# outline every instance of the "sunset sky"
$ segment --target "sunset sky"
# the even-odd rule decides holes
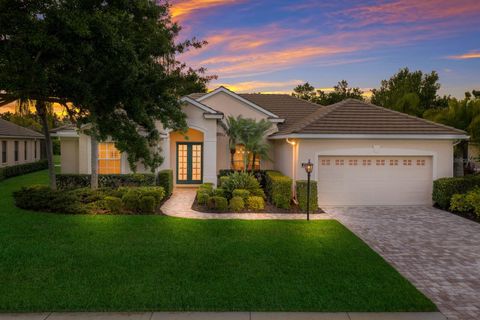
[[[287,92],[300,83],[308,81],[317,88],[329,88],[342,79],[347,80],[351,85],[366,89],[378,87],[381,80],[390,77],[399,69],[406,66],[413,70],[419,69],[426,72],[437,70],[442,85],[441,94],[450,94],[461,98],[466,90],[480,89],[480,0],[455,0],[331,1],[302,0],[298,1],[274,0],[173,0],[172,5],[172,15],[183,27],[181,39],[195,37],[210,42],[205,48],[189,52],[180,58],[195,67],[206,66],[209,72],[219,76],[210,86],[226,85],[239,92]]]

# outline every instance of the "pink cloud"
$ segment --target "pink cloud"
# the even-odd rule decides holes
[[[462,54],[449,56],[448,58],[457,60],[472,59],[480,59],[480,51],[472,51]]]
[[[480,1],[476,0],[458,0],[454,1],[448,0],[396,0],[391,2],[377,1],[377,4],[356,6],[344,11],[343,14],[348,15],[358,22],[356,26],[364,26],[378,24],[394,24],[424,22],[434,20],[443,20],[456,17],[478,17],[478,13],[480,9]]]
[[[178,1],[173,1],[171,9],[171,14],[174,20],[180,20],[185,18],[196,11],[213,7],[234,4],[242,2],[244,0],[176,0]]]

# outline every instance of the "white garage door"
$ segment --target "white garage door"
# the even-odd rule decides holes
[[[432,157],[386,157],[374,156],[370,157],[352,156],[320,156],[318,170],[318,196],[320,205],[431,205],[432,181]]]

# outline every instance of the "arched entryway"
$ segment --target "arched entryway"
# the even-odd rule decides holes
[[[171,162],[171,169],[173,170],[174,174],[175,183],[179,185],[199,184],[203,183],[204,171],[204,133],[198,130],[190,128],[185,133],[175,132],[170,132],[170,153],[173,157],[174,161]]]

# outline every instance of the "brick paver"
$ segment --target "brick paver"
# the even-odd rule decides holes
[[[350,207],[346,208],[329,208],[325,210],[356,234],[394,266],[400,272],[431,299],[449,319],[476,320],[480,319],[480,224],[470,221],[447,212],[430,207]]]
[[[162,212],[166,215],[177,217],[196,219],[233,219],[256,220],[285,220],[306,219],[306,214],[300,214],[262,213],[205,213],[196,211],[191,208],[196,195],[196,188],[176,188],[170,198],[165,202],[161,208]],[[310,215],[311,220],[331,219],[330,215],[323,213],[319,214],[314,214]]]

